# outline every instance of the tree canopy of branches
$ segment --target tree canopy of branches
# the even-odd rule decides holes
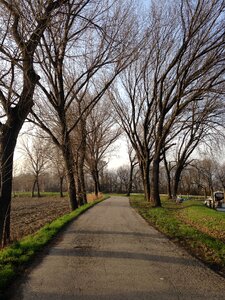
[[[64,158],[67,175],[68,189],[70,198],[71,208],[75,209],[78,205],[76,194],[76,188],[74,176],[75,172],[71,138],[71,132],[78,129],[82,118],[89,114],[102,96],[118,75],[129,63],[133,56],[135,37],[135,21],[132,12],[132,6],[117,0],[115,1],[106,0],[90,1],[79,1],[79,6],[76,0],[73,0],[64,6],[64,11],[50,22],[41,41],[41,46],[36,53],[36,58],[39,63],[39,67],[42,77],[38,84],[38,88],[36,98],[36,105],[32,111],[33,121],[50,135],[53,141],[61,150]]]
[[[223,103],[217,99],[211,98],[203,103],[193,102],[189,105],[189,109],[185,111],[181,120],[177,124],[178,133],[174,140],[173,146],[169,149],[168,153],[164,153],[164,161],[168,178],[168,185],[171,181],[170,174],[172,170],[174,174],[172,180],[172,188],[168,186],[169,194],[169,198],[173,197],[176,198],[182,171],[193,161],[192,155],[196,148],[204,145],[216,143],[218,147],[221,143],[218,138],[219,137],[223,139],[223,121],[225,109]],[[171,168],[170,159],[173,163]]]
[[[23,124],[33,105],[33,98],[34,90],[40,78],[34,67],[34,54],[40,42],[40,40],[49,22],[67,1],[57,0],[42,1],[40,6],[40,1],[22,0],[15,1],[1,0],[0,3],[1,28],[0,35],[0,56],[1,60],[0,75],[0,115],[1,119],[0,128],[0,175],[1,179],[0,194],[0,245],[3,246],[6,242],[10,240],[10,217],[11,201],[12,179],[13,155],[18,135]]]
[[[34,179],[33,181],[32,192],[32,197],[36,196],[35,195],[35,186],[37,189],[37,196],[40,197],[40,192],[39,179],[48,166],[49,162],[50,154],[50,146],[49,141],[46,141],[41,137],[36,136],[38,137],[36,137],[29,141],[27,140],[23,140],[22,149],[20,149],[24,152],[26,161],[26,168],[29,173],[33,175]]]
[[[138,60],[124,73],[113,97],[116,109],[120,118],[120,122],[127,133],[136,152],[141,167],[146,199],[151,200],[155,206],[160,206],[159,185],[160,164],[164,152],[170,148],[177,135],[181,132],[181,128],[178,124],[182,124],[184,115],[193,108],[193,102],[202,110],[211,101],[222,101],[224,93],[224,73],[225,69],[224,58],[225,51],[224,26],[224,12],[225,4],[223,0],[215,1],[204,0],[192,1],[183,1],[152,2],[149,20],[149,25],[146,31],[145,44]],[[151,164],[151,179],[148,178]]]
[[[87,119],[87,140],[86,163],[87,167],[93,179],[95,188],[95,195],[97,196],[100,191],[99,173],[107,164],[106,156],[110,150],[110,146],[118,139],[121,134],[121,130],[116,123],[114,117],[112,106],[109,101],[103,99],[103,101],[99,102],[89,115]]]

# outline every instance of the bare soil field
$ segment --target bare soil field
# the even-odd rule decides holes
[[[11,240],[14,241],[18,240],[25,236],[26,236],[35,232],[46,224],[65,214],[70,212],[70,206],[69,199],[66,197],[61,198],[58,196],[44,196],[39,198],[35,197],[34,198],[26,196],[24,197],[21,196],[12,198],[11,221]],[[96,200],[95,194],[88,194],[87,197],[88,203]],[[102,196],[100,193],[100,197]]]
[[[12,241],[18,240],[25,236],[35,232],[39,229],[46,224],[63,215],[70,212],[70,208],[69,201],[67,197],[62,198],[55,196],[51,197],[46,197],[37,198],[25,197],[17,197],[13,198],[12,202],[11,221],[11,237]]]

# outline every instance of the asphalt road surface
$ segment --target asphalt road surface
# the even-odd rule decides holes
[[[188,254],[150,226],[130,207],[128,199],[123,197],[113,197],[90,209],[71,224],[58,241],[35,267],[27,275],[15,293],[13,300],[31,300],[35,299],[52,300],[87,300],[100,300],[104,299],[111,300],[127,299],[131,300],[154,299],[166,300],[173,299],[225,299],[225,279],[216,274]]]

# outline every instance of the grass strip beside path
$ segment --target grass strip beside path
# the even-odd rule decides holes
[[[0,297],[1,299],[1,294],[18,274],[26,268],[28,262],[29,262],[33,259],[35,254],[43,248],[47,243],[51,241],[62,228],[71,221],[73,220],[90,208],[100,202],[106,199],[108,197],[104,197],[104,198],[91,202],[82,206],[68,214],[65,215],[44,226],[34,234],[30,235],[11,245],[5,248],[0,251]]]
[[[225,245],[224,234],[225,214],[208,208],[203,205],[201,200],[188,200],[181,204],[176,204],[173,202],[162,199],[162,207],[157,208],[153,208],[149,202],[144,201],[144,197],[140,195],[130,196],[130,203],[149,223],[176,242],[177,242],[186,248],[189,252],[225,277]]]

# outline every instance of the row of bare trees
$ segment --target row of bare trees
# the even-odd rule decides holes
[[[176,196],[182,171],[187,164],[191,155],[196,147],[206,140],[210,141],[213,136],[221,134],[224,124],[225,111],[224,100],[225,63],[224,14],[225,4],[224,0],[210,1],[206,0],[190,1],[183,0],[161,2],[152,1],[143,47],[139,51],[139,57],[123,72],[110,91],[109,96],[112,100],[118,115],[118,121],[126,133],[136,153],[141,172],[145,195],[146,199],[150,201],[156,206],[160,206],[160,167],[163,159],[166,167],[169,181],[171,153],[176,152],[176,168],[174,192]]]
[[[42,76],[35,94],[35,105],[31,113],[31,120],[49,135],[54,143],[62,152],[65,164],[71,209],[77,209],[76,184],[74,175],[77,171],[78,189],[78,194],[83,195],[84,199],[80,198],[79,202],[85,202],[84,184],[82,172],[82,167],[84,160],[85,135],[86,127],[85,120],[117,76],[127,65],[131,56],[134,37],[129,21],[131,7],[119,5],[119,1],[114,1],[112,10],[110,1],[89,2],[87,8],[85,0],[81,5],[76,5],[78,1],[73,1],[64,6],[64,11],[56,16],[46,29],[35,57],[39,67],[39,72]],[[77,170],[74,169],[73,140],[75,140],[77,156],[75,155],[78,166]],[[73,131],[83,132],[78,137]],[[126,19],[123,14],[127,15]]]
[[[201,159],[199,158],[192,159],[182,172],[179,181],[176,195],[201,195],[205,197],[210,196],[213,191],[220,190],[225,192],[225,166],[224,164],[208,155],[203,155]],[[16,172],[13,185],[13,193],[16,197],[17,192],[32,192],[34,184],[38,179],[38,186],[35,191],[34,196],[35,196],[42,192],[59,192],[62,197],[66,190],[65,179],[66,181],[65,173],[59,173],[63,177],[59,177],[58,170],[59,166],[55,156],[50,155],[50,158],[44,168],[39,171],[38,178],[36,172],[31,163],[35,158],[35,153],[32,153],[32,161],[26,160],[26,168]],[[99,184],[101,187],[101,191],[105,193],[123,193],[129,195],[132,193],[143,193],[143,184],[141,179],[140,170],[137,164],[136,164],[123,165],[115,169],[109,169],[108,167],[100,168],[98,173],[99,175]],[[160,193],[170,195],[169,191],[174,192],[174,187],[177,186],[176,179],[176,161],[170,161],[170,180],[168,181],[167,171],[163,163],[160,167]],[[91,170],[85,169],[85,187],[88,192],[94,192],[95,184],[90,171]],[[129,179],[132,173],[132,180]]]
[[[112,148],[113,144],[121,135],[121,131],[114,119],[111,111],[112,105],[109,101],[102,99],[92,110],[90,114],[86,118],[82,117],[82,122],[80,122],[76,131],[71,132],[71,139],[73,162],[75,183],[79,206],[87,202],[86,195],[86,183],[87,175],[91,177],[94,184],[94,191],[96,198],[100,191],[100,182],[99,173],[107,166],[109,155],[114,149]],[[32,135],[28,132],[21,137],[18,150],[21,155],[14,172],[18,175],[30,174],[33,180],[32,193],[34,197],[36,189],[37,195],[40,198],[39,178],[48,173],[52,173],[58,176],[58,184],[61,196],[63,196],[63,184],[66,178],[66,169],[62,154],[59,148],[54,144],[46,133],[40,130],[32,131]]]
[[[0,137],[0,169],[1,173],[0,198],[0,243],[3,247],[10,239],[10,219],[12,180],[13,156],[19,132],[28,116],[29,120],[44,130],[62,153],[66,172],[71,209],[78,207],[74,165],[75,156],[73,152],[72,140],[76,138],[75,130],[84,132],[85,120],[95,106],[115,79],[127,66],[134,58],[138,43],[138,25],[134,7],[130,1],[106,0],[47,0],[43,1],[35,0],[20,0],[16,1],[0,0],[0,7],[1,24],[0,41],[1,68],[0,73],[1,126]],[[81,139],[77,144],[77,150],[81,151],[85,144]],[[83,158],[80,154],[78,165],[82,163]],[[82,182],[79,182],[78,188],[82,188]],[[80,168],[78,172],[80,178]]]
[[[176,181],[176,165],[175,161],[171,161],[170,177],[170,181],[168,181],[167,172],[165,167],[162,163],[160,166],[160,193],[169,195],[169,188],[173,193],[176,187],[176,195],[200,195],[206,197],[211,196],[214,191],[218,190],[225,191],[225,163],[215,159],[208,155],[202,155],[202,157],[193,159],[182,171],[178,185]],[[115,170],[109,170],[103,173],[102,181],[104,184],[104,189],[110,192],[129,193],[129,175],[132,168],[128,165],[124,165]],[[139,193],[143,191],[143,187],[139,168],[135,165],[134,170],[131,191],[135,193]]]
[[[199,195],[211,196],[214,191],[218,190],[225,191],[225,165],[217,160],[216,160],[208,156],[204,156],[200,159],[193,159],[183,170],[180,177],[179,182],[177,182],[177,177],[176,164],[171,164],[170,175],[170,182],[168,179],[165,168],[161,172],[162,176],[162,180],[161,184],[164,183],[163,190],[164,188],[164,193],[168,193],[169,196],[169,190],[173,191],[176,190],[177,194]]]

